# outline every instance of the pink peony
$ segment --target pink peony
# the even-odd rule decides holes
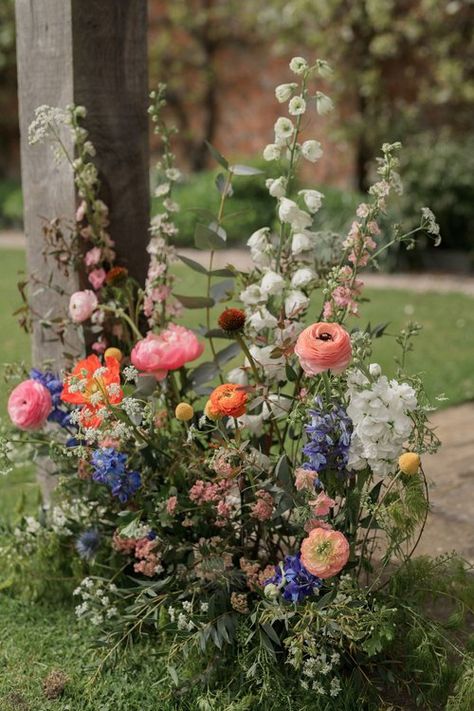
[[[95,269],[88,274],[88,279],[91,284],[96,291],[101,288],[106,278],[106,273],[103,268]]]
[[[298,491],[306,489],[312,491],[313,491],[314,487],[314,482],[318,477],[318,473],[312,470],[308,470],[300,467],[295,470],[295,486]]]
[[[8,413],[13,424],[23,430],[33,430],[41,428],[45,422],[52,409],[52,399],[49,390],[41,383],[32,379],[29,379],[19,384],[11,393],[8,402]]]
[[[311,530],[307,538],[304,539],[301,545],[301,561],[305,568],[311,573],[323,579],[331,578],[339,572],[346,564],[349,558],[349,544],[346,538],[340,531],[328,530],[320,526]]]
[[[329,515],[330,509],[334,507],[336,502],[325,494],[323,490],[315,500],[309,501],[309,505],[312,507],[314,516],[324,516]]]
[[[81,323],[89,319],[98,305],[98,301],[96,296],[93,291],[89,290],[74,292],[70,298],[69,307],[69,313],[71,320],[75,323]]]
[[[131,355],[131,362],[140,371],[152,374],[160,380],[166,377],[168,371],[178,369],[199,357],[204,352],[204,345],[200,343],[193,331],[182,326],[171,324],[167,329],[158,334],[149,333],[146,338],[138,342],[133,349]]]
[[[336,323],[319,322],[308,327],[299,335],[294,349],[306,374],[314,375],[329,370],[337,374],[342,372],[348,365],[352,356],[352,350],[350,336],[344,328]]]

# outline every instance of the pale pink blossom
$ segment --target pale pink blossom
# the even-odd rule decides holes
[[[100,247],[94,247],[85,254],[84,258],[84,262],[85,266],[89,268],[97,265],[101,260],[102,253]]]
[[[318,477],[318,473],[315,471],[302,468],[297,468],[294,473],[295,477],[295,486],[298,491],[303,490],[307,490],[314,491],[314,482]]]
[[[81,201],[76,211],[76,213],[75,218],[77,222],[81,222],[84,218],[87,210],[87,205],[85,201]]]
[[[169,515],[174,515],[177,504],[177,498],[176,496],[172,496],[167,499],[166,506],[166,510]]]
[[[274,502],[270,493],[264,490],[260,490],[256,492],[257,501],[253,505],[251,509],[251,516],[260,521],[264,521],[270,519],[273,513],[274,507]]]
[[[37,381],[32,379],[28,379],[16,386],[10,395],[7,407],[9,416],[13,424],[17,427],[23,430],[35,430],[41,428],[44,424],[52,409],[52,400],[50,392],[44,385]]]
[[[78,291],[72,294],[69,303],[69,313],[71,320],[75,323],[82,323],[91,317],[98,305],[98,301],[96,296],[92,290],[84,290],[82,291]]]
[[[107,346],[105,342],[104,341],[99,339],[92,344],[91,349],[97,354],[103,354],[105,351]]]
[[[334,507],[336,502],[328,496],[323,491],[319,493],[316,499],[308,502],[312,508],[314,516],[325,516],[329,514],[330,510]]]
[[[106,278],[106,273],[103,268],[95,269],[88,274],[88,279],[91,284],[96,291],[101,288]]]

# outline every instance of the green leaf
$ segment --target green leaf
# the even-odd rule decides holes
[[[216,162],[228,171],[229,163],[215,147],[207,141],[205,141],[205,145],[206,145],[210,153]]]
[[[378,338],[384,335],[385,329],[389,326],[390,322],[386,322],[381,324],[380,324],[375,327],[372,333],[373,338]]]
[[[189,382],[192,388],[195,389],[195,387],[210,382],[213,378],[217,376],[219,370],[215,362],[205,362],[200,365],[189,373]]]
[[[193,260],[187,257],[177,254],[178,258],[185,264],[195,271],[204,274],[208,275],[208,270],[204,266]]]
[[[295,382],[297,379],[297,374],[293,368],[287,363],[285,367],[286,375],[287,379],[291,382]]]
[[[178,675],[176,669],[172,666],[168,666],[167,669],[170,676],[173,682],[177,687],[179,686],[179,682]]]
[[[180,302],[185,308],[191,309],[195,309],[211,307],[215,304],[214,300],[210,297],[192,296],[173,294]]]
[[[225,230],[221,227],[212,222],[209,226],[207,226],[201,223],[197,223],[195,229],[194,240],[195,246],[199,249],[205,249],[216,250],[225,248],[227,245],[226,241],[227,237]]]
[[[216,177],[215,182],[218,191],[222,196],[226,190],[226,195],[231,198],[233,191],[231,184],[227,182],[226,176],[220,172]]]
[[[222,268],[214,270],[207,272],[207,274],[216,277],[234,277],[238,272],[239,271],[228,268]]]
[[[137,380],[136,387],[132,397],[139,398],[146,398],[152,395],[152,394],[156,389],[157,385],[157,381],[155,377],[151,375],[140,375]]]
[[[215,360],[220,366],[231,360],[235,357],[241,353],[241,348],[238,342],[234,342],[216,354]]]
[[[229,167],[233,174],[239,176],[250,176],[263,174],[263,171],[257,168],[250,166],[238,164]]]
[[[271,624],[267,623],[263,623],[261,626],[267,635],[277,646],[281,646],[281,642],[277,634]]]
[[[286,454],[285,454],[280,457],[275,469],[275,474],[276,478],[280,484],[284,487],[291,487],[292,483],[290,464],[289,460]]]
[[[204,331],[202,335],[207,338],[218,338],[222,339],[233,340],[233,336],[221,329],[215,328],[217,329],[211,329],[207,331]]]
[[[231,296],[234,289],[234,279],[227,279],[217,283],[212,286],[210,292],[212,297],[216,303],[226,300]]]

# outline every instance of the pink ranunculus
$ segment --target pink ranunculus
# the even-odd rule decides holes
[[[204,345],[200,343],[194,332],[182,326],[171,324],[167,329],[158,334],[149,333],[146,338],[138,342],[133,349],[131,355],[131,362],[140,371],[152,374],[159,379],[166,377],[167,371],[179,369],[187,363],[199,357],[204,352]]]
[[[295,352],[305,373],[313,375],[329,370],[336,374],[341,373],[348,365],[352,357],[352,349],[350,337],[346,330],[337,323],[318,322],[308,327],[299,335],[295,347]]]
[[[336,502],[328,496],[322,491],[315,500],[309,501],[309,504],[312,508],[313,514],[316,516],[324,516],[329,515],[330,509],[334,507]]]
[[[100,247],[94,247],[85,254],[84,258],[84,262],[85,266],[89,268],[97,265],[101,260],[102,253]]]
[[[98,301],[96,296],[92,290],[85,290],[83,291],[77,291],[71,295],[69,305],[69,313],[71,320],[75,323],[81,323],[89,319],[98,305]]]
[[[11,393],[8,402],[8,413],[13,424],[23,430],[33,430],[41,428],[44,424],[52,409],[52,400],[50,392],[44,385],[34,379],[29,379],[19,384]]]
[[[104,269],[100,268],[95,269],[88,274],[88,279],[91,284],[96,291],[101,288],[106,278],[106,273]]]
[[[295,479],[295,486],[298,491],[306,489],[306,490],[314,491],[314,482],[318,477],[318,473],[312,470],[308,470],[300,467],[296,469],[294,473]]]
[[[324,579],[330,578],[336,575],[346,564],[349,558],[350,549],[348,541],[342,532],[331,530],[327,530],[321,527],[312,529],[307,538],[304,539],[301,545],[301,561],[305,568],[312,574]]]

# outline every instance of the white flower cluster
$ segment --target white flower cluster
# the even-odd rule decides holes
[[[404,443],[412,431],[413,423],[408,414],[416,409],[417,405],[416,393],[412,387],[406,383],[399,383],[395,380],[388,380],[382,373],[379,364],[371,364],[369,369],[372,380],[369,380],[360,370],[354,370],[349,373],[347,385],[350,402],[346,410],[354,426],[350,447],[348,469],[361,470],[369,465],[375,475],[383,476],[393,471],[397,459],[402,452]]]
[[[118,614],[118,608],[111,603],[110,596],[117,592],[117,587],[113,584],[90,577],[86,577],[81,582],[79,586],[74,590],[73,595],[79,597],[82,602],[75,607],[75,613],[78,619],[87,620],[94,626],[100,626],[106,620],[116,617]]]
[[[340,664],[340,654],[336,651],[330,650],[326,651],[315,639],[310,637],[305,640],[303,660],[301,662],[301,650],[299,644],[292,645],[290,640],[288,651],[288,663],[296,669],[300,671],[300,684],[306,690],[311,689],[321,696],[329,696],[333,698],[337,697],[341,690],[340,678],[335,673]]]

